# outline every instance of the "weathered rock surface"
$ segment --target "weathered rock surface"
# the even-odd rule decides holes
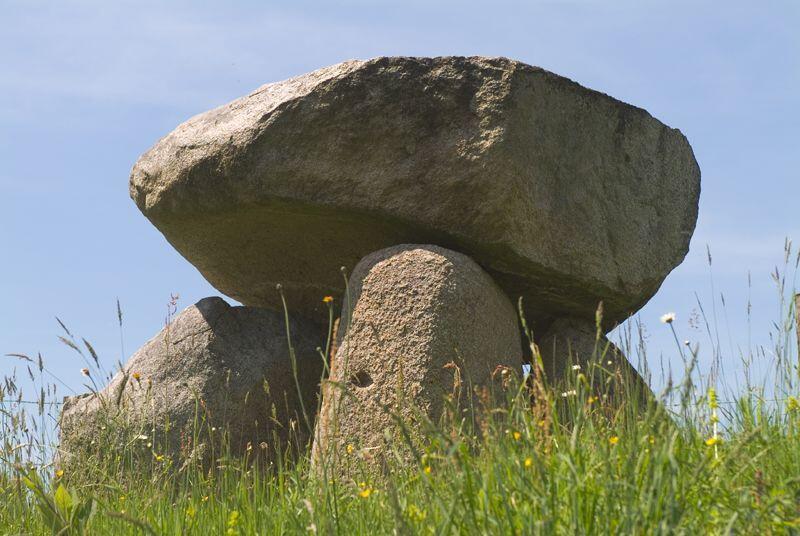
[[[541,330],[558,315],[592,319],[599,300],[603,300],[609,326],[634,312],[656,292],[666,275],[685,257],[697,215],[700,172],[686,137],[640,109],[536,67],[503,58],[459,57],[421,58],[397,57],[345,62],[281,82],[265,85],[251,94],[186,121],[142,156],[131,171],[130,192],[137,205],[164,235],[216,288],[248,305],[281,307],[275,284],[283,283],[291,309],[309,314],[326,294],[342,295],[339,266],[351,267],[368,252],[399,243],[433,243],[467,253],[489,272],[513,300],[525,296],[528,316]]]
[[[636,401],[645,402],[654,395],[647,384],[625,356],[622,350],[604,336],[598,334],[596,325],[586,321],[562,318],[553,322],[538,344],[546,377],[552,385],[564,387],[568,377],[576,378],[579,373],[586,376],[594,394],[609,397],[614,401]],[[577,364],[580,368],[574,371],[569,369]]]
[[[260,443],[265,442],[271,454],[294,443],[302,446],[310,437],[310,423],[305,422],[303,406],[310,420],[315,416],[322,362],[315,349],[319,343],[315,327],[293,320],[290,327],[296,358],[296,380],[290,355],[283,315],[270,310],[230,306],[218,297],[204,299],[182,311],[169,325],[131,357],[125,366],[97,396],[92,394],[66,398],[61,418],[59,457],[66,465],[89,455],[112,455],[119,443],[128,444],[127,453],[139,449],[145,456],[160,455],[175,462],[194,456],[217,456],[226,433],[232,455],[244,454],[249,442],[255,453],[261,453]]]
[[[449,395],[463,409],[481,406],[476,392],[492,395],[500,381],[495,369],[501,365],[520,371],[522,360],[515,310],[503,292],[475,262],[460,253],[429,245],[403,245],[382,250],[366,256],[356,267],[349,283],[351,308],[343,311],[338,345],[329,380],[323,384],[323,402],[314,442],[314,458],[317,463],[330,463],[335,471],[346,472],[355,460],[364,458],[370,466],[380,465],[389,447],[404,452],[405,437],[394,416],[408,427],[407,433],[416,440],[421,431],[421,415],[437,423],[443,415],[445,398]]]

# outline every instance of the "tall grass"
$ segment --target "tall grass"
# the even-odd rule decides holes
[[[51,460],[58,407],[43,360],[20,355],[39,390],[38,402],[25,404],[16,378],[6,378],[0,389],[0,407],[0,534],[144,534],[269,534],[292,533],[349,534],[402,533],[616,534],[687,533],[786,534],[800,532],[800,408],[792,300],[793,280],[776,271],[779,302],[770,351],[739,355],[746,364],[756,357],[771,357],[771,386],[746,384],[738,393],[719,385],[721,351],[713,312],[703,315],[714,355],[711,370],[699,371],[699,347],[684,344],[675,331],[676,351],[684,358],[684,370],[680,378],[664,377],[658,403],[638,408],[608,404],[589,387],[582,370],[575,370],[564,389],[547,389],[535,368],[528,377],[506,370],[502,398],[485,401],[477,434],[451,412],[435,423],[421,417],[411,425],[426,438],[409,464],[406,445],[397,444],[397,457],[388,456],[388,470],[378,473],[368,470],[364,453],[355,447],[339,454],[355,468],[352,478],[320,477],[337,473],[312,469],[308,453],[292,463],[256,450],[244,460],[221,455],[212,467],[190,464],[180,468],[164,460],[117,457],[115,462],[95,460],[95,466],[72,473],[56,472]],[[623,334],[622,347],[635,360],[646,360],[646,348],[636,323]],[[100,362],[88,343],[79,342],[65,329],[65,342],[85,358],[91,375],[99,375]],[[786,271],[797,266],[787,243]]]

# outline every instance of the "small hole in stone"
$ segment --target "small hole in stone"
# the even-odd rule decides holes
[[[368,387],[372,385],[373,381],[371,377],[367,372],[362,371],[353,375],[350,379],[350,383],[356,387],[360,388],[364,388]]]

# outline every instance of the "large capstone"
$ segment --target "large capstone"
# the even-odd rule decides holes
[[[101,458],[111,460],[120,455],[139,455],[149,462],[181,464],[194,460],[205,463],[228,454],[251,457],[302,451],[310,437],[316,412],[322,361],[316,349],[325,332],[299,320],[290,320],[291,352],[284,316],[277,312],[246,307],[232,307],[220,298],[205,298],[177,315],[159,334],[138,350],[102,391],[66,399],[60,421],[59,461],[62,466],[87,468],[94,465],[86,461]]]
[[[264,87],[228,104],[189,119],[144,154],[131,171],[130,194],[140,209],[178,250],[219,290],[249,306],[281,307],[275,284],[282,283],[291,309],[310,315],[325,313],[319,299],[328,294],[341,296],[344,286],[339,267],[351,269],[366,253],[400,243],[432,243],[468,254],[487,270],[514,302],[522,295],[529,320],[542,332],[557,317],[593,318],[599,302],[604,301],[605,325],[613,325],[641,307],[686,254],[697,216],[701,174],[686,137],[644,111],[545,70],[505,58],[461,57],[418,58],[386,57],[365,61],[349,61]]]
[[[514,307],[502,291],[474,261],[460,253],[429,245],[404,245],[381,250],[365,257],[357,266],[350,279],[349,296],[343,309],[336,351],[329,380],[323,385],[323,401],[314,442],[313,459],[321,471],[354,476],[361,467],[379,468],[389,459],[408,455],[412,446],[419,448],[425,441],[425,429],[429,422],[439,426],[447,417],[456,420],[480,416],[473,410],[505,400],[501,396],[505,375],[522,373],[522,356]]]

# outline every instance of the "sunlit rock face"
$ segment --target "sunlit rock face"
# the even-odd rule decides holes
[[[606,328],[635,312],[655,293],[668,273],[684,258],[696,222],[701,172],[685,137],[639,109],[544,70],[505,58],[461,57],[417,58],[387,57],[363,61],[349,61],[263,87],[240,99],[187,120],[142,156],[131,171],[130,196],[170,243],[221,291],[247,305],[277,308],[282,305],[274,286],[281,282],[290,308],[308,316],[325,315],[320,299],[327,294],[340,298],[345,287],[340,266],[351,270],[362,257],[381,248],[404,243],[435,244],[467,254],[492,276],[513,303],[522,296],[529,321],[542,333],[558,317],[592,320],[599,301],[604,302]]]
[[[423,445],[426,422],[440,423],[447,415],[456,422],[472,419],[488,403],[505,402],[502,392],[503,371],[518,374],[523,369],[516,312],[509,300],[488,274],[466,255],[432,245],[400,245],[371,253],[356,266],[349,283],[349,298],[344,306],[329,381],[325,382],[322,393],[322,405],[314,440],[313,458],[316,465],[346,476],[356,477],[355,458],[347,455],[348,449],[357,448],[366,465],[375,469],[383,467],[393,457],[410,455],[407,441]]]

